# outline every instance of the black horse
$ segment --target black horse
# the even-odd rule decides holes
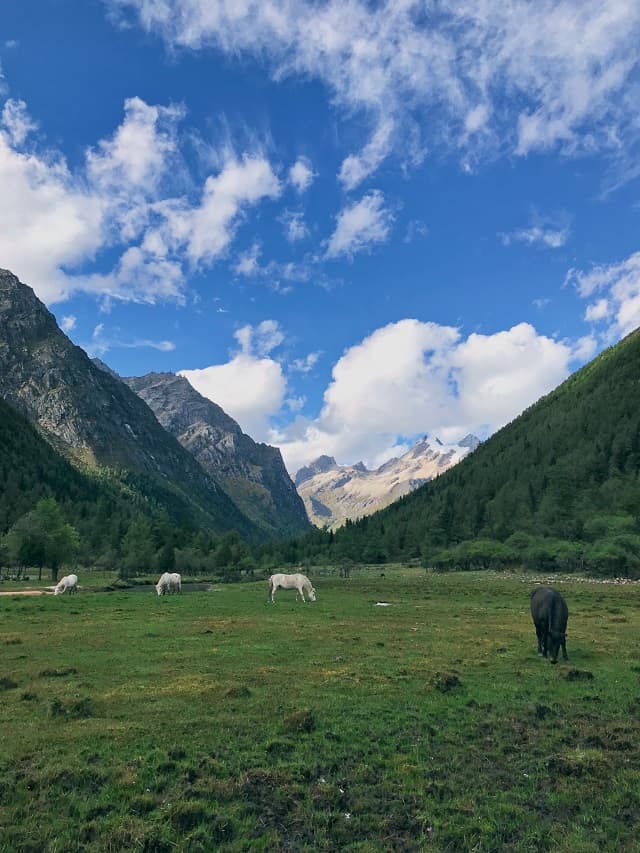
[[[568,660],[566,649],[566,629],[569,612],[567,605],[563,597],[555,590],[545,587],[541,587],[533,591],[531,598],[531,613],[535,627],[538,640],[538,653],[546,658],[548,653],[552,664],[556,663],[560,647],[562,647],[564,661]]]

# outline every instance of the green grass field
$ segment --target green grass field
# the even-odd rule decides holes
[[[297,605],[291,592],[279,592],[275,606],[266,604],[266,584],[236,584],[160,599],[147,591],[85,592],[73,597],[0,597],[0,851],[180,851],[245,850],[630,851],[640,849],[640,586],[568,582],[560,586],[569,604],[568,663],[554,666],[538,658],[528,602],[532,579],[483,573],[440,575],[386,569],[347,580],[316,576],[317,604]]]

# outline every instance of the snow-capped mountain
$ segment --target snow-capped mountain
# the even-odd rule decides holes
[[[305,504],[310,520],[319,527],[327,526],[334,530],[344,524],[347,519],[354,519],[371,514],[386,506],[450,468],[476,448],[480,442],[474,435],[467,435],[456,445],[446,445],[436,438],[423,437],[406,453],[400,457],[391,459],[375,470],[368,470],[362,462],[346,466],[339,466],[333,457],[321,456],[309,465],[300,469],[295,476],[295,485]]]

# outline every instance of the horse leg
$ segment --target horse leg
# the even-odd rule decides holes
[[[301,587],[297,589],[299,592],[303,603],[306,603],[306,600],[304,596],[303,588]]]

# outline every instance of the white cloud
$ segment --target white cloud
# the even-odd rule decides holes
[[[606,298],[602,298],[591,304],[585,309],[585,320],[589,322],[596,322],[610,316],[610,308],[608,300]]]
[[[309,160],[301,156],[289,170],[289,179],[291,183],[299,193],[303,193],[311,184],[316,176]]]
[[[85,291],[101,298],[150,304],[168,300],[183,303],[184,274],[181,263],[146,251],[138,246],[131,246],[124,251],[113,270],[107,274],[97,273],[75,276],[65,283],[69,289]]]
[[[256,353],[260,356],[266,356],[283,343],[286,338],[278,322],[274,320],[265,320],[254,326],[246,325],[237,330],[234,335],[240,346],[244,355],[251,355]]]
[[[587,306],[584,318],[591,322],[599,322],[604,324],[604,335],[607,340],[613,341],[629,333],[640,325],[640,252],[636,252],[621,262],[597,265],[587,272],[571,269],[566,276],[565,283],[573,285],[581,297],[588,299],[603,292],[604,296]]]
[[[164,352],[169,352],[175,350],[175,345],[172,341],[166,340],[157,341],[152,339],[141,338],[127,339],[122,339],[119,335],[118,330],[112,333],[107,332],[104,322],[96,325],[93,331],[91,341],[82,345],[83,347],[90,356],[102,355],[112,349],[123,348],[129,349],[134,348],[150,348]]]
[[[308,236],[309,232],[303,218],[303,213],[286,210],[280,219],[285,229],[285,235],[288,242],[293,243],[303,239]]]
[[[316,419],[298,417],[288,428],[272,431],[271,440],[280,445],[290,473],[323,453],[335,456],[339,462],[354,462],[361,458],[371,464],[378,464],[391,456],[404,437],[412,437],[420,433],[436,434],[446,441],[455,441],[470,431],[488,435],[515,417],[525,408],[553,388],[568,375],[570,362],[584,357],[589,345],[585,339],[576,346],[538,334],[531,325],[523,323],[492,335],[471,334],[465,339],[456,328],[408,319],[382,327],[347,351],[334,366],[331,381],[325,392],[323,409]]]
[[[292,372],[297,372],[305,374],[310,372],[316,365],[321,355],[321,352],[310,352],[307,356],[293,360],[288,368]]]
[[[100,188],[103,193],[124,194],[128,197],[137,190],[152,194],[170,167],[177,152],[177,123],[184,115],[184,108],[176,106],[162,107],[149,105],[139,98],[128,98],[124,104],[124,119],[111,139],[100,141],[95,149],[87,151],[87,176],[92,183]]]
[[[234,267],[234,271],[240,275],[250,276],[258,274],[260,270],[259,260],[260,252],[260,244],[254,243],[250,249],[240,255],[237,262]]]
[[[0,256],[5,267],[10,269],[23,280],[32,285],[40,297],[49,302],[60,300],[70,291],[69,278],[62,268],[69,268],[93,257],[104,243],[104,203],[102,199],[91,194],[82,183],[71,174],[63,159],[19,151],[14,147],[8,134],[0,130],[0,185],[2,189],[2,203],[0,207]]]
[[[484,104],[479,104],[469,110],[464,120],[465,131],[469,134],[477,133],[485,127],[490,117],[490,109]]]
[[[77,317],[73,315],[68,315],[62,317],[60,324],[61,329],[66,333],[70,332],[76,327],[77,323]]]
[[[516,242],[520,242],[529,245],[538,245],[543,247],[556,249],[564,246],[568,239],[570,232],[569,227],[559,228],[546,227],[541,225],[533,225],[528,228],[517,229],[509,233],[501,233],[500,236],[504,245],[508,246]]]
[[[495,147],[520,155],[559,146],[568,155],[579,150],[608,150],[615,156],[638,141],[640,125],[636,120],[639,94],[633,83],[639,60],[640,6],[635,0],[588,2],[581,0],[446,0],[438,5],[438,14],[428,14],[420,0],[386,0],[373,4],[365,0],[245,0],[231,4],[223,0],[110,0],[112,11],[133,11],[144,29],[157,32],[172,46],[199,49],[212,46],[229,55],[247,53],[264,60],[276,79],[290,74],[320,79],[336,102],[347,115],[366,114],[375,130],[361,151],[345,158],[339,175],[349,189],[375,170],[393,147],[404,157],[408,150],[424,148],[415,140],[416,128],[429,139],[431,148],[443,146],[460,152],[466,164]]]
[[[26,103],[22,100],[8,99],[3,106],[0,123],[5,127],[8,133],[12,144],[16,146],[22,145],[29,134],[33,131],[37,129],[38,125],[30,116],[28,112]]]
[[[244,207],[256,204],[264,198],[276,199],[280,195],[282,188],[268,161],[260,155],[246,155],[240,159],[235,158],[229,159],[219,174],[207,178],[199,207],[187,212],[181,211],[174,220],[176,227],[175,235],[179,240],[186,231],[187,241],[187,256],[195,263],[210,262],[224,251],[232,239]]]
[[[377,169],[380,164],[388,155],[391,149],[391,138],[393,130],[393,122],[387,119],[380,122],[371,139],[358,154],[352,154],[346,157],[342,163],[338,177],[348,191],[353,189]]]
[[[377,243],[384,242],[388,238],[393,218],[389,210],[384,207],[384,198],[381,192],[375,190],[368,193],[357,202],[344,208],[338,215],[336,221],[336,227],[328,242],[326,253],[326,258],[333,258],[343,255],[350,255],[368,248]]]

